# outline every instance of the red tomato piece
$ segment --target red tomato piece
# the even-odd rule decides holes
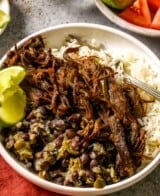
[[[151,28],[159,29],[160,31],[160,7],[155,14],[151,24]]]
[[[147,0],[137,0],[133,5],[127,8],[119,14],[120,17],[127,21],[136,25],[145,27],[149,27],[151,23],[151,14],[149,9]]]
[[[159,7],[160,9],[160,0],[147,0],[148,2],[149,8],[153,11],[157,11],[158,9]]]

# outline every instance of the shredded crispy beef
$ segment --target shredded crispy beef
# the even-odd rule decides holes
[[[27,97],[26,118],[11,128],[5,128],[4,134],[8,133],[4,142],[6,146],[19,160],[24,162],[27,166],[42,177],[59,184],[82,187],[93,186],[98,188],[113,183],[117,182],[125,177],[131,176],[135,173],[138,166],[140,166],[145,143],[145,133],[137,119],[144,115],[143,103],[135,86],[128,83],[119,84],[116,80],[116,74],[112,68],[106,65],[100,65],[98,57],[92,56],[86,56],[80,57],[78,54],[79,48],[68,48],[63,55],[64,59],[59,59],[53,55],[51,49],[46,49],[42,36],[37,36],[30,39],[18,49],[16,46],[14,51],[9,51],[4,66],[10,66],[19,65],[24,67],[27,71],[27,76],[20,86],[25,90]]]

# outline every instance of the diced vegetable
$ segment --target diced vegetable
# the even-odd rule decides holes
[[[159,8],[154,16],[154,17],[151,24],[151,28],[159,29],[160,31],[160,8]]]
[[[148,2],[148,4],[151,10],[153,11],[157,11],[160,7],[160,0],[147,0]]]
[[[137,0],[133,5],[127,8],[119,14],[119,16],[129,22],[133,23],[133,24],[145,27],[149,27],[151,23],[151,15],[148,5],[147,0]]]

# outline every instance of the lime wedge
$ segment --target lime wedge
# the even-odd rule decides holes
[[[10,16],[7,14],[2,10],[0,10],[0,29],[4,27],[10,20]]]
[[[20,66],[13,66],[11,67],[5,68],[1,70],[0,71],[0,127],[4,127],[4,126],[13,124],[17,122],[23,118],[25,114],[26,100],[26,96],[24,92],[19,86],[20,82],[23,80],[26,75],[26,72],[24,68]]]
[[[26,96],[23,90],[18,86],[13,86],[11,87],[6,89],[2,92],[0,94],[0,118],[1,124],[13,124],[17,122],[23,118],[25,113],[26,100]]]
[[[24,68],[20,66],[13,66],[11,67],[5,68],[1,70],[0,71],[0,92],[4,89],[8,88],[14,85],[19,85],[22,80],[23,80],[26,75],[26,72]]]
[[[133,4],[133,2],[136,0],[102,0],[104,3],[113,8],[121,10],[126,8]]]

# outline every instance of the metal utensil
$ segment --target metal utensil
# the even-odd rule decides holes
[[[125,80],[126,79],[130,81],[130,83],[131,83],[140,88],[154,97],[158,100],[160,101],[160,92],[151,87],[143,82],[137,79],[126,73],[124,73]]]

